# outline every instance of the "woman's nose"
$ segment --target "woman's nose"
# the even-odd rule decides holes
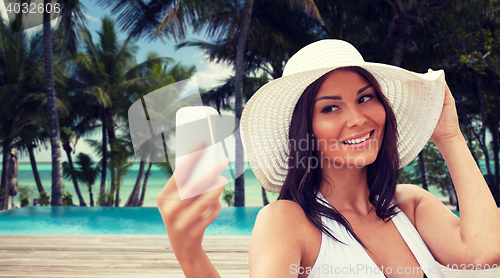
[[[355,107],[356,108],[350,108],[348,113],[346,123],[347,127],[351,128],[357,126],[361,126],[368,121],[365,115],[361,112],[359,108]]]

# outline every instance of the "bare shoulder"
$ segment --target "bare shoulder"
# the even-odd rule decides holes
[[[300,228],[308,225],[303,225],[309,223],[307,218],[301,206],[295,202],[288,200],[278,200],[261,209],[257,216],[252,237],[255,232],[257,237],[261,231],[262,231],[270,235],[276,234],[276,236],[291,238],[298,237],[294,240],[300,239]]]
[[[257,218],[275,217],[277,216],[280,218],[285,218],[289,220],[292,220],[287,218],[296,218],[298,213],[305,216],[303,211],[301,207],[298,203],[288,200],[277,200],[262,208],[259,212]]]
[[[296,202],[285,200],[279,200],[262,208],[258,214],[251,237],[249,253],[250,277],[290,277],[290,270],[293,265],[300,265],[305,244],[303,239],[306,238],[307,225],[303,225],[309,222],[300,206]]]
[[[396,190],[395,198],[396,198],[398,202],[398,206],[408,217],[415,227],[415,213],[418,206],[423,200],[436,199],[436,201],[440,201],[436,197],[429,192],[420,187],[416,185],[410,184],[398,184]]]

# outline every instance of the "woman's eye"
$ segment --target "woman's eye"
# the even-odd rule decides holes
[[[339,109],[338,108],[337,106],[328,106],[322,109],[324,110],[320,111],[323,113],[333,112]]]
[[[365,95],[361,97],[358,101],[358,103],[363,103],[368,101],[374,97],[371,95]]]

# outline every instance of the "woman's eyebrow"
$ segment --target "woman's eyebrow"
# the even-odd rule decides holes
[[[320,100],[325,99],[341,100],[343,99],[339,96],[323,96],[325,97],[321,97],[315,100],[313,104]],[[372,85],[370,84],[362,88],[357,91],[357,95],[361,94],[364,91],[370,87],[372,87]]]
[[[370,84],[364,87],[359,90],[358,89],[357,95],[361,94],[361,93],[370,87],[372,87],[372,85]]]

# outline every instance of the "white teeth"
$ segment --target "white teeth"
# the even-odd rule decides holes
[[[370,131],[370,133],[361,138],[347,140],[342,142],[342,143],[347,144],[358,144],[365,141],[370,137],[371,133]]]

